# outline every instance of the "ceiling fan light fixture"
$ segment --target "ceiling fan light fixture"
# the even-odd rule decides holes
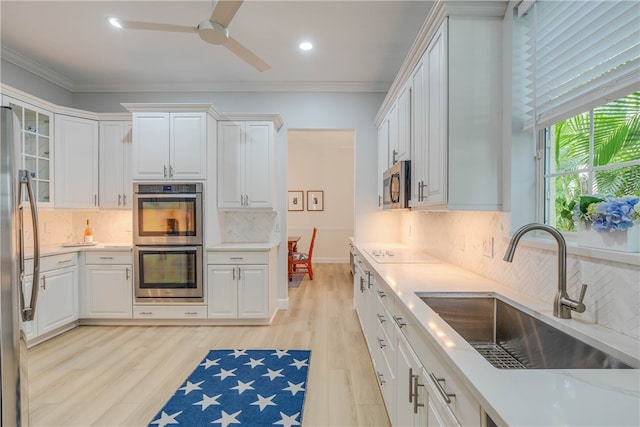
[[[313,49],[313,45],[312,43],[307,41],[304,41],[299,44],[299,48],[304,51],[308,51]]]
[[[115,17],[108,17],[107,20],[111,26],[121,29],[123,28],[122,24],[120,19]]]
[[[223,45],[228,41],[229,37],[229,33],[227,28],[216,22],[210,21],[202,21],[198,26],[198,33],[201,39],[208,43],[215,45]]]

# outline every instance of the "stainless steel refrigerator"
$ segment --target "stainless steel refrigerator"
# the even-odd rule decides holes
[[[9,107],[0,107],[0,311],[0,379],[1,427],[28,426],[28,376],[26,335],[22,329],[20,320],[27,321],[34,319],[37,299],[38,286],[34,286],[31,295],[24,295],[24,278],[26,274],[33,274],[33,284],[39,283],[39,249],[37,211],[31,184],[31,171],[20,169],[21,161],[21,126],[18,118]],[[33,271],[25,272],[25,216],[30,217],[34,244],[29,243],[29,252],[33,251]]]

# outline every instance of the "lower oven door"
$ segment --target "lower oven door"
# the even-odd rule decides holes
[[[203,296],[202,275],[202,246],[136,246],[134,250],[135,276],[135,295],[137,301],[148,301],[152,299],[158,299],[179,298],[183,300],[193,300],[202,301]]]

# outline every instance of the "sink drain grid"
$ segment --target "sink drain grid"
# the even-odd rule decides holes
[[[501,369],[528,369],[523,364],[505,350],[500,345],[491,343],[471,343],[472,347],[477,351],[489,362],[495,367]]]

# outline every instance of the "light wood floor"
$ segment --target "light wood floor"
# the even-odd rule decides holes
[[[289,289],[290,309],[279,312],[272,326],[250,327],[134,327],[82,326],[29,350],[30,422],[33,427],[52,426],[146,426],[211,348],[243,349],[248,348],[311,349],[312,353],[303,422],[304,426],[389,426],[388,420],[365,343],[352,303],[352,278],[346,264],[318,264],[314,269],[314,280],[305,279],[300,287]]]

